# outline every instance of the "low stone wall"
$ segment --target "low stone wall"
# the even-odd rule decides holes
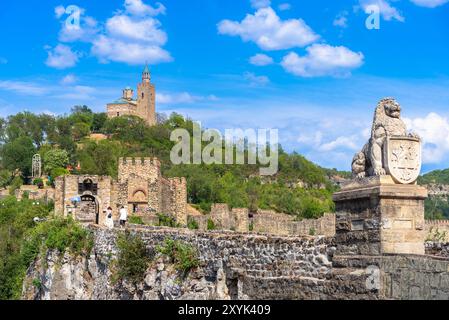
[[[150,264],[141,284],[134,286],[127,283],[111,283],[111,264],[118,252],[116,240],[122,229],[108,230],[94,226],[90,227],[94,235],[94,248],[90,256],[82,259],[70,257],[67,253],[62,260],[52,253],[48,253],[45,259],[38,260],[28,271],[24,287],[24,297],[32,299],[88,299],[97,300],[120,299],[304,299],[312,300],[343,299],[449,299],[449,259],[432,256],[399,255],[365,256],[357,255],[337,256],[334,238],[324,237],[286,237],[230,232],[209,232],[153,227],[144,227],[132,225],[128,230],[142,238],[148,249],[148,254],[155,258],[155,247],[168,238],[182,241],[196,248],[201,266],[193,270],[187,279],[179,281],[166,259],[159,258]],[[44,288],[39,291],[32,284],[34,279],[42,279]]]
[[[259,210],[257,214],[255,214],[252,220],[253,226],[253,230],[257,232],[267,232],[279,235],[296,235],[301,236],[312,235],[335,236],[335,214],[325,214],[322,218],[316,219],[306,219],[299,221],[295,221],[293,216],[271,211],[267,211]]]
[[[18,200],[21,200],[25,194],[28,194],[28,198],[32,200],[54,201],[55,197],[55,190],[51,188],[39,189],[38,187],[30,186],[26,186],[29,188],[22,188],[15,191],[15,195]]]
[[[166,238],[187,242],[198,249],[199,257],[207,274],[213,277],[220,266],[224,265],[231,271],[237,275],[268,277],[299,276],[324,279],[329,272],[331,265],[330,261],[333,253],[332,239],[328,238],[307,237],[303,238],[293,237],[279,237],[275,236],[216,231],[208,232],[195,231],[184,229],[177,229],[143,226],[132,226],[132,232],[140,235],[150,250],[163,243]],[[95,249],[97,254],[106,255],[110,252],[115,252],[115,241],[117,234],[116,230],[112,231],[101,228],[95,228]]]
[[[240,208],[234,208],[230,210],[228,204],[213,204],[209,215],[189,215],[188,220],[196,221],[200,230],[207,230],[208,221],[211,220],[217,230],[231,230],[239,232],[247,232],[251,231],[259,233],[264,233],[283,236],[307,236],[320,235],[330,237],[335,235],[335,214],[325,214],[322,218],[316,219],[305,219],[300,221],[296,221],[294,216],[276,212],[271,210],[260,210],[250,218],[248,209]]]

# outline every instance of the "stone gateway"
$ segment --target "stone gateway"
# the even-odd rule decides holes
[[[128,210],[129,215],[139,216],[145,219],[150,219],[157,214],[162,213],[171,216],[183,225],[187,225],[187,187],[185,178],[164,178],[161,173],[160,162],[157,158],[119,158],[118,181],[108,176],[101,176],[89,175],[77,176],[71,175],[57,178],[55,182],[55,212],[60,215],[70,216],[83,223],[90,223],[103,224],[106,216],[105,210],[110,206],[113,210],[113,219],[118,220],[118,212],[122,205]]]

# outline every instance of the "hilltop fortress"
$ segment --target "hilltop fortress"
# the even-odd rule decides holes
[[[400,117],[400,107],[394,99],[383,99],[376,108],[371,138],[361,151],[355,155],[353,163],[354,178],[342,185],[342,189],[334,194],[336,213],[314,221],[294,221],[274,212],[258,212],[256,218],[246,209],[229,209],[227,205],[213,205],[211,215],[193,214],[187,203],[186,181],[182,178],[165,179],[160,172],[160,162],[156,159],[120,159],[118,180],[114,181],[109,177],[87,176],[67,176],[56,180],[55,209],[57,214],[71,215],[84,222],[88,222],[94,238],[93,254],[76,260],[66,253],[62,262],[56,258],[57,252],[51,252],[29,267],[24,285],[23,297],[33,299],[143,299],[185,299],[189,300],[228,299],[449,299],[449,245],[426,240],[426,226],[424,218],[424,200],[428,197],[427,190],[416,183],[421,165],[421,139],[416,135],[408,132]],[[128,230],[139,236],[151,253],[166,239],[180,240],[197,250],[199,265],[181,282],[167,259],[160,257],[148,267],[138,286],[112,284],[110,280],[114,268],[112,262],[118,253],[117,238],[123,230],[102,228],[97,209],[108,205],[117,208],[124,204],[133,213],[148,217],[157,212],[168,213],[184,226],[189,218],[197,222],[199,230],[131,225]],[[210,219],[217,227],[217,231],[205,230]],[[33,285],[33,279],[42,279],[42,290]],[[442,223],[435,223],[430,227],[441,227]]]
[[[142,118],[148,125],[152,126],[156,124],[156,93],[154,84],[151,81],[151,74],[148,65],[147,65],[142,73],[142,82],[138,84],[137,91],[137,100],[134,96],[134,90],[129,87],[123,88],[122,97],[108,104],[107,105],[107,114],[109,118],[120,117],[120,116],[131,115]]]

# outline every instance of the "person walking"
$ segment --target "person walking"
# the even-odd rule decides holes
[[[108,207],[106,211],[106,213],[105,226],[109,229],[114,229],[113,212],[111,207]]]
[[[125,227],[128,219],[128,213],[125,207],[123,206],[122,206],[119,212],[120,214],[120,226]]]

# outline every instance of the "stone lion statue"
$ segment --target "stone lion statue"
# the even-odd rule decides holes
[[[361,178],[368,176],[380,176],[386,174],[383,158],[383,148],[387,136],[407,136],[416,138],[420,137],[414,133],[408,133],[406,126],[401,117],[401,107],[397,101],[393,98],[383,98],[376,107],[370,139],[360,152],[355,155],[352,162],[352,170],[354,177]]]

